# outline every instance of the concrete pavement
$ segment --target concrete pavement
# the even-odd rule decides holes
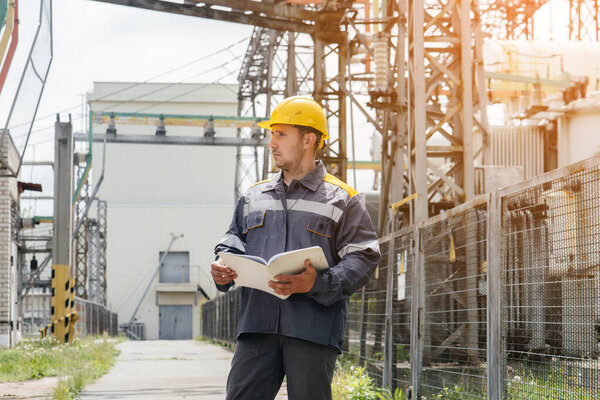
[[[95,383],[87,386],[80,394],[80,399],[192,399],[221,400],[225,398],[225,385],[233,353],[223,347],[196,341],[126,341],[117,345],[121,352],[112,369]],[[284,386],[276,400],[287,399]]]

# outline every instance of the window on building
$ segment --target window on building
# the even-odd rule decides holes
[[[159,277],[159,283],[189,283],[189,252],[169,252],[165,258],[160,268]],[[159,260],[163,258],[164,252],[159,252]]]

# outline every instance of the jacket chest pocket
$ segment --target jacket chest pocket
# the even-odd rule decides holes
[[[247,220],[246,218],[245,228],[243,233],[245,234],[255,229],[263,227],[265,223],[266,210],[261,210],[257,211],[254,211],[248,215]]]
[[[321,216],[314,215],[309,218],[306,228],[308,231],[319,236],[327,238],[331,238],[333,234],[333,222],[329,218]]]

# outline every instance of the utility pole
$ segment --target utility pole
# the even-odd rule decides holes
[[[65,318],[70,311],[69,290],[72,256],[72,212],[73,168],[73,138],[71,121],[61,122],[58,114],[55,126],[54,199],[53,238],[52,261],[52,302],[51,317],[53,322]],[[56,324],[54,333],[58,340],[62,342],[72,339],[68,337],[69,328],[62,324]]]

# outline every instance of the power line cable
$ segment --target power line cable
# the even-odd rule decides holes
[[[204,89],[209,86],[216,84],[220,84],[220,81],[228,77],[233,75],[236,71],[228,71],[228,73],[220,77],[214,81],[209,83],[203,84],[199,87],[194,88],[188,91],[179,94],[159,103],[154,103],[150,106],[140,109],[139,109],[134,112],[140,112],[158,105],[165,104],[173,100],[191,93]],[[34,143],[30,145],[38,145],[49,142],[55,140],[52,136],[51,138]],[[48,127],[44,129],[48,129],[52,127]],[[229,89],[226,85],[225,88]],[[100,124],[95,124],[96,126]]]
[[[133,83],[127,87],[123,88],[111,93],[109,93],[95,101],[102,100],[109,96],[112,96],[121,92],[132,88],[136,86],[151,82],[151,81],[179,70],[224,52],[229,52],[233,55],[236,55],[230,50],[234,47],[249,40],[248,38],[244,38],[212,53],[198,58],[180,66],[154,76],[142,82]],[[33,122],[53,117],[55,118],[56,112],[37,118],[32,121],[25,122],[9,127],[9,129],[14,129],[14,128],[27,125]],[[57,112],[61,113],[80,107],[80,104],[65,109]]]
[[[152,106],[163,104],[189,93],[206,87],[212,84],[217,84],[221,80],[232,74],[232,72],[226,69],[225,66],[241,58],[243,56],[239,55],[223,63],[191,76],[179,82],[166,84],[160,88],[154,90],[120,102],[110,106],[115,107],[154,93],[182,84],[186,81],[197,77],[220,68],[225,69],[228,73],[218,79],[199,88],[195,88],[191,91],[180,94],[160,103],[154,104]],[[109,96],[114,95],[134,87],[146,83],[150,83],[150,81],[165,74],[163,73],[147,80],[148,81],[133,84],[126,87],[103,96],[93,101],[97,101],[105,99]],[[47,130],[55,126],[53,125],[52,125],[37,129],[31,132],[35,133]],[[51,139],[37,142],[33,145],[43,144],[51,140]],[[74,117],[74,121],[80,120],[84,116]],[[16,139],[25,135],[20,135],[15,137]],[[79,107],[79,105],[71,108],[75,108]],[[222,49],[223,51],[228,49]]]
[[[228,73],[219,78],[213,82],[204,84],[200,87],[191,89],[191,90],[181,93],[163,101],[159,103],[153,103],[152,105],[144,107],[135,111],[137,114],[148,109],[167,103],[191,93],[204,89],[211,85],[220,84],[221,79],[222,80],[236,73],[232,71],[228,71]],[[228,86],[223,86],[226,88]]]
[[[174,83],[166,83],[162,86],[153,90],[144,93],[134,97],[110,105],[111,108],[117,107],[120,105],[128,103],[132,101],[137,100],[146,96],[171,88],[182,84],[189,80],[215,70],[222,68],[226,69],[225,66],[230,63],[242,57],[241,56],[237,56],[221,64],[210,68],[206,70],[196,74],[181,81]],[[99,112],[105,112],[110,107],[108,106],[103,109]]]

